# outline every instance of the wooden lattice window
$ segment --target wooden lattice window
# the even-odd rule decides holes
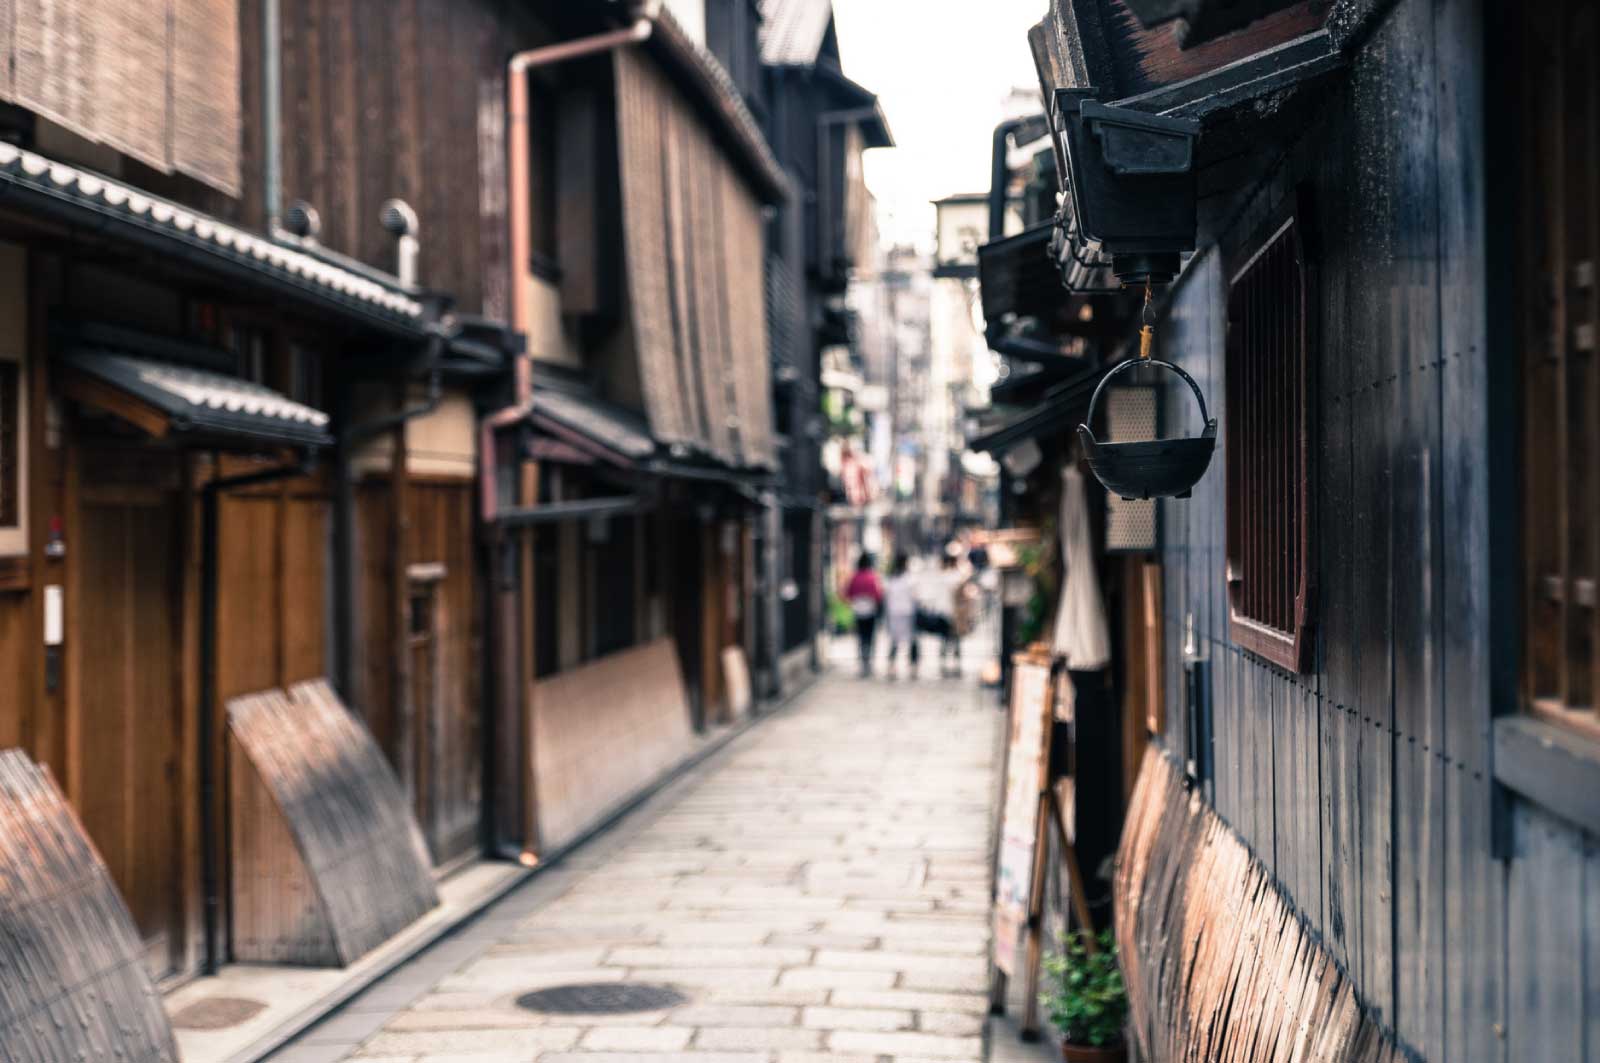
[[[1523,191],[1515,230],[1521,247],[1518,268],[1519,352],[1522,387],[1523,670],[1522,695],[1525,706],[1541,716],[1600,733],[1600,610],[1595,585],[1600,575],[1600,365],[1600,296],[1597,292],[1597,264],[1600,260],[1600,111],[1592,52],[1596,18],[1591,6],[1571,0],[1554,0],[1528,8],[1522,70]]]
[[[1290,210],[1269,226],[1263,238],[1253,242],[1232,271],[1228,302],[1225,417],[1227,578],[1233,642],[1291,671],[1307,671],[1313,615],[1311,566],[1311,483],[1308,394],[1310,331],[1308,270],[1299,215]]]

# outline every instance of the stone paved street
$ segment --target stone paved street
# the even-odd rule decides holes
[[[983,1059],[991,820],[1002,717],[972,681],[862,682],[838,666],[774,718],[759,723],[567,861],[541,875],[474,923],[389,977],[274,1059],[290,1063],[349,1058],[433,1063],[538,1059],[550,1063],[636,1063],[667,1058],[709,1063]],[[684,1002],[662,1010],[616,1015],[537,1014],[517,1007],[517,997],[543,987],[599,982],[667,984],[681,991]]]

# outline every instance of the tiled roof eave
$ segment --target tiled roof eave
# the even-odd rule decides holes
[[[383,330],[414,337],[424,330],[423,304],[404,292],[238,228],[226,222],[143,192],[133,186],[58,162],[9,144],[0,143],[0,210],[9,205],[38,209],[76,227],[90,226],[111,236],[136,242],[163,253],[176,253],[198,264],[275,290],[283,295],[358,319]]]

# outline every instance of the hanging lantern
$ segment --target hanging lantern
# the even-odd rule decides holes
[[[1187,498],[1208,467],[1214,451],[1217,423],[1209,418],[1203,394],[1191,376],[1175,364],[1150,357],[1155,332],[1150,322],[1150,289],[1147,284],[1145,302],[1146,321],[1140,331],[1140,357],[1122,362],[1103,377],[1092,396],[1087,418],[1078,431],[1090,468],[1107,490],[1125,499],[1147,499],[1161,497]],[[1142,366],[1177,374],[1190,388],[1198,404],[1204,429],[1198,437],[1120,442],[1098,442],[1090,428],[1104,392],[1113,378]]]

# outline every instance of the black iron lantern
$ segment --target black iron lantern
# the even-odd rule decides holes
[[[1208,467],[1214,451],[1217,423],[1209,418],[1203,394],[1192,377],[1176,364],[1148,357],[1150,326],[1142,329],[1143,356],[1123,362],[1104,376],[1092,396],[1087,418],[1077,431],[1091,469],[1106,489],[1125,499],[1147,499],[1161,497],[1187,498]],[[1142,365],[1177,374],[1189,386],[1199,406],[1204,429],[1198,437],[1127,442],[1097,441],[1090,427],[1104,391],[1114,377]]]

